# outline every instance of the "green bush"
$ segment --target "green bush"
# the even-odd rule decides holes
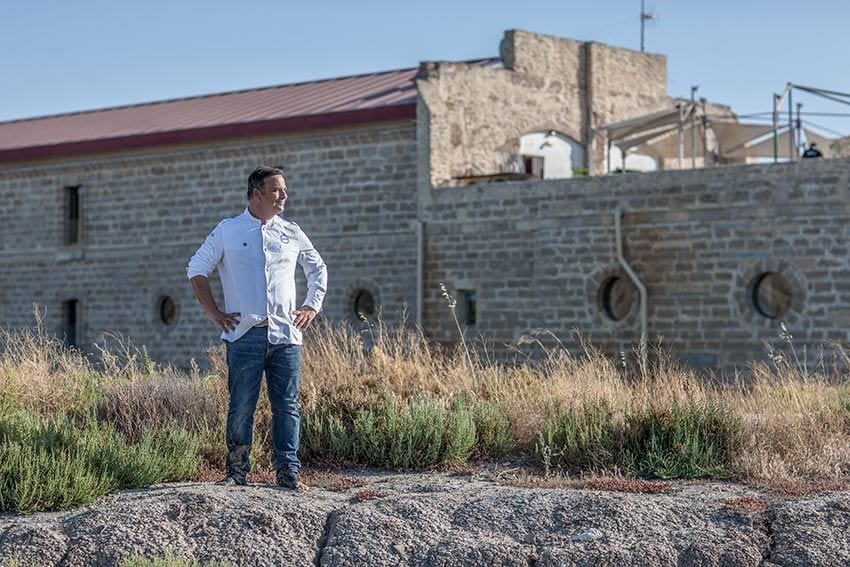
[[[400,400],[385,392],[373,397],[366,407],[349,411],[334,404],[318,405],[304,412],[302,427],[302,448],[305,458],[315,458],[321,460],[340,460],[396,469],[425,467],[444,462],[462,461],[468,458],[476,439],[475,420],[464,400],[456,400],[450,404],[430,399]]]
[[[473,414],[468,407],[465,399],[459,398],[452,402],[445,420],[443,443],[440,459],[443,462],[463,462],[467,460],[477,439],[477,433],[475,421]]]
[[[732,457],[741,445],[740,421],[728,411],[715,404],[696,402],[674,403],[664,407],[653,405],[633,409],[617,419],[611,408],[603,402],[585,400],[580,406],[565,409],[558,407],[547,420],[535,447],[535,456],[538,462],[574,473],[626,472],[643,478],[685,478],[724,477],[730,474]]]
[[[538,461],[572,473],[591,472],[601,472],[614,469],[618,465],[620,450],[618,436],[613,424],[613,411],[605,401],[585,400],[579,407],[565,409],[557,406],[547,420],[535,446],[535,455]]]
[[[327,403],[307,410],[302,410],[301,445],[301,451],[305,459],[314,459],[328,462],[346,460],[353,460],[354,449],[352,445],[353,440],[349,434],[349,429],[343,421],[343,411],[334,404]]]
[[[722,477],[729,476],[731,458],[740,445],[740,424],[737,418],[716,404],[706,403],[689,403],[685,405],[675,403],[662,407],[652,405],[626,418],[625,450],[628,470],[637,476],[653,478],[685,478]]]
[[[147,486],[159,482],[188,479],[196,470],[199,464],[197,440],[182,430],[146,432],[138,444],[127,445],[121,435],[105,424],[100,424],[91,418],[76,420],[63,416],[47,418],[26,412],[18,412],[0,417],[0,511],[24,511],[67,509],[87,503],[118,488]]]
[[[492,402],[477,401],[472,405],[472,412],[476,433],[476,441],[475,448],[480,456],[489,457],[495,457],[507,454],[515,448],[515,442],[511,430],[511,421],[506,407]]]

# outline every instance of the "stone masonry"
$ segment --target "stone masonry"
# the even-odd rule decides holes
[[[529,132],[554,130],[565,135],[594,152],[594,173],[602,172],[604,137],[587,135],[591,127],[672,107],[673,101],[666,93],[666,57],[642,53],[591,42],[586,43],[516,30],[506,32],[501,47],[501,63],[487,66],[445,62],[428,62],[421,65],[417,86],[421,98],[420,127],[421,150],[430,158],[430,183],[439,186],[448,184],[456,177],[505,171],[519,150],[519,137]]]
[[[528,183],[494,183],[458,189],[435,188],[425,215],[427,229],[425,326],[438,341],[458,338],[438,285],[443,281],[452,289],[477,290],[477,324],[471,334],[481,331],[499,347],[538,327],[550,330],[571,349],[579,348],[572,333],[575,328],[608,353],[632,352],[639,343],[638,301],[634,301],[626,317],[615,323],[602,310],[600,286],[612,275],[627,277],[616,261],[613,209],[622,208],[624,256],[648,288],[648,332],[650,341],[661,340],[677,357],[696,366],[733,370],[765,356],[764,342],[777,338],[784,321],[798,349],[807,346],[814,362],[818,346],[850,342],[850,205],[850,159],[806,160],[792,164],[729,167],[706,170],[650,173]],[[767,318],[753,304],[753,286],[760,274],[781,273],[791,285],[791,306],[781,318]]]
[[[145,345],[153,358],[185,365],[190,358],[203,359],[204,349],[216,340],[216,332],[196,302],[186,276],[186,262],[219,220],[243,212],[247,174],[258,162],[284,166],[290,191],[287,215],[301,224],[331,268],[330,287],[323,312],[333,320],[354,319],[347,308],[352,292],[362,288],[371,289],[379,303],[396,306],[411,301],[410,290],[415,288],[415,237],[410,220],[416,218],[416,177],[414,127],[410,124],[395,124],[378,128],[284,137],[240,144],[145,153],[0,169],[0,217],[3,227],[0,251],[0,321],[18,328],[33,323],[33,302],[45,310],[46,328],[60,333],[62,301],[80,300],[79,345],[84,348],[103,340],[103,332],[116,332],[129,338],[138,346]],[[70,248],[63,246],[63,188],[69,185],[81,185],[83,198],[82,244]],[[177,323],[169,327],[159,320],[156,301],[167,294],[178,305]],[[218,277],[210,278],[220,298]],[[387,312],[389,322],[395,321],[395,312]]]

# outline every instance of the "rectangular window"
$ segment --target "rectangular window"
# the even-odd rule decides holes
[[[75,299],[62,302],[62,323],[63,339],[66,346],[71,347],[77,347],[79,336],[78,330],[79,322],[79,301]]]
[[[69,186],[65,188],[65,237],[64,241],[65,245],[72,245],[80,242],[81,228],[81,211],[80,186]]]
[[[525,171],[527,173],[542,179],[544,175],[544,158],[536,156],[523,156]]]
[[[461,313],[462,317],[462,322],[467,326],[472,326],[476,325],[477,319],[477,311],[476,290],[459,290],[459,293],[462,303]]]

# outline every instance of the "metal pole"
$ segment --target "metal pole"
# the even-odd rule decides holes
[[[703,96],[699,100],[702,113],[701,124],[702,122],[703,157],[704,161],[703,166],[704,168],[708,167],[707,133],[707,121],[706,100]]]
[[[774,163],[778,163],[778,117],[777,102],[780,98],[779,94],[774,93],[773,98],[773,111],[772,115],[773,119],[773,136],[774,158]]]
[[[644,53],[644,37],[645,15],[645,0],[641,0],[640,26],[640,51]]]
[[[684,150],[683,143],[683,121],[682,104],[678,103],[676,107],[678,111],[678,122],[677,126],[678,148],[678,169],[681,170],[682,168],[683,154]]]
[[[792,86],[789,82],[787,87],[788,97],[788,115],[789,137],[789,161],[796,161],[796,157],[794,149],[795,147],[795,130],[793,120],[793,112],[792,93],[793,91]]]
[[[690,110],[691,142],[691,165],[692,169],[696,169],[696,116],[695,112],[696,108],[695,94],[698,89],[698,85],[696,85],[691,87],[691,106]]]
[[[802,139],[801,116],[801,107],[804,105],[801,103],[797,103],[796,106],[797,107],[796,130],[797,155],[800,155],[800,150],[802,150]]]
[[[616,251],[618,261],[629,277],[638,289],[640,300],[640,324],[641,330],[640,347],[640,351],[642,366],[645,371],[648,367],[647,365],[648,337],[648,325],[647,290],[645,285],[636,274],[625,258],[623,252],[621,225],[621,220],[622,212],[618,206],[614,211]]]
[[[424,246],[424,221],[417,219],[415,226],[415,231],[417,251],[416,266],[416,310],[415,317],[417,326],[421,332],[423,327],[424,269],[424,257],[425,253]]]
[[[607,142],[606,166],[606,173],[609,174],[611,173],[611,149],[612,145],[610,139]]]

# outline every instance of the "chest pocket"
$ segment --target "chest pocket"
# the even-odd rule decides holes
[[[257,234],[247,233],[230,235],[223,243],[225,258],[236,267],[262,266],[265,260],[261,245]]]
[[[274,233],[267,236],[265,247],[267,248],[268,260],[270,264],[288,264],[293,262],[297,259],[298,251],[298,244],[293,235],[289,234],[285,231],[275,231]]]

